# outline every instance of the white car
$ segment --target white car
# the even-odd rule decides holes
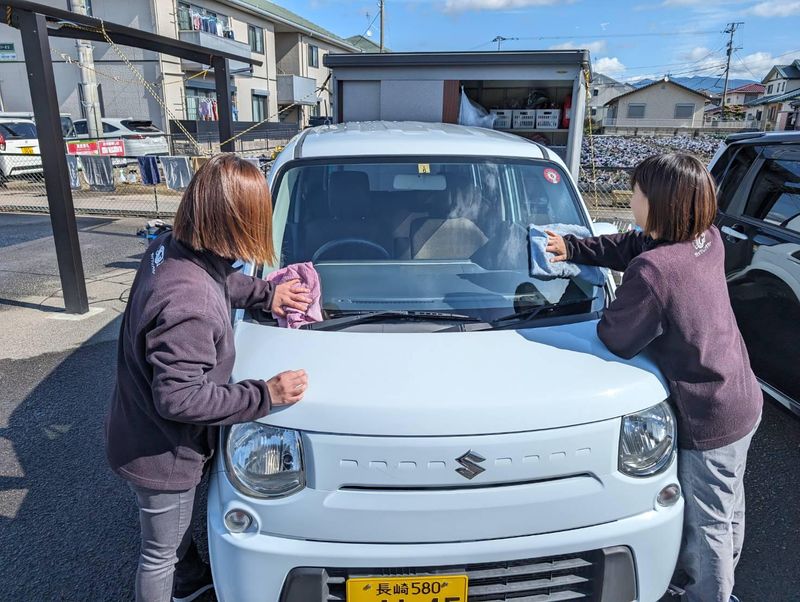
[[[573,223],[607,234],[610,225],[593,224],[563,161],[551,150],[507,133],[443,124],[373,122],[309,128],[289,143],[269,173],[274,202],[274,239],[280,264],[245,268],[261,277],[288,264],[313,261],[321,279],[325,320],[296,330],[281,328],[266,313],[238,311],[235,319],[236,359],[232,379],[265,378],[287,369],[307,369],[310,384],[304,401],[259,420],[223,429],[207,498],[209,546],[217,597],[224,602],[451,602],[517,600],[657,601],[668,588],[681,543],[683,503],[676,471],[676,428],[665,381],[646,354],[627,361],[611,354],[595,335],[598,317],[614,293],[609,277],[599,287],[579,277],[546,280],[532,277],[527,238],[529,224]]]
[[[167,139],[164,133],[153,125],[152,121],[147,120],[102,118],[103,133],[102,137],[106,139],[123,139],[125,147],[125,157],[135,157],[151,155],[168,155],[170,151]],[[80,119],[73,122],[77,139],[84,139],[89,138],[87,120]]]
[[[17,176],[42,173],[42,165],[37,131],[35,123],[29,119],[7,118],[0,118],[0,181]]]

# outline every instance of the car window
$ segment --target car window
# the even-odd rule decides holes
[[[74,123],[74,127],[76,135],[88,135],[88,125],[86,121],[78,121]]]
[[[33,139],[37,138],[37,131],[35,126],[33,123],[21,122],[7,122],[0,124],[0,134],[6,139]]]
[[[757,155],[757,149],[750,145],[739,147],[733,146],[725,152],[712,170],[712,174],[716,179],[718,186],[718,206],[721,211],[726,211],[755,159]]]
[[[141,120],[122,120],[121,123],[124,127],[132,131],[147,133],[163,133],[156,127],[155,127],[151,121]]]
[[[765,161],[757,176],[747,203],[745,214],[770,224],[800,232],[800,184],[800,159],[770,159]]]
[[[330,311],[364,311],[377,309],[469,312],[478,316],[507,315],[522,302],[551,303],[590,299],[594,294],[591,284],[579,279],[545,280],[530,276],[527,227],[558,223],[588,226],[576,190],[562,166],[540,160],[425,157],[403,158],[368,158],[302,162],[280,174],[275,185],[274,243],[280,251],[280,266],[313,261],[323,282],[323,307]]]
[[[103,125],[103,132],[106,133],[111,133],[119,131],[120,128],[114,126],[107,123],[103,122],[102,127]]]

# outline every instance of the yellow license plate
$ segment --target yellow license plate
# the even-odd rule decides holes
[[[426,577],[384,577],[355,578],[347,580],[346,589],[347,602],[467,602],[468,580],[467,575],[441,575]]]
[[[33,147],[21,147],[21,153],[24,154],[34,154],[34,150]]]

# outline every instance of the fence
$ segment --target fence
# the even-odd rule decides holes
[[[163,177],[161,183],[154,186],[143,183],[137,157],[115,157],[110,160],[112,165],[111,184],[100,188],[91,185],[80,161],[77,164],[77,173],[73,174],[73,199],[76,214],[122,215],[150,217],[170,217],[174,215],[183,191],[169,188]],[[27,154],[0,154],[0,177],[0,211],[49,212],[40,156]],[[609,221],[616,224],[621,230],[626,230],[633,220],[629,202],[630,194],[626,169],[612,170],[599,170],[601,176],[596,187],[587,170],[582,170],[579,189],[592,217],[600,221]],[[266,156],[259,159],[256,154],[250,159],[255,160],[267,176],[271,163]]]
[[[144,184],[137,157],[112,157],[111,162],[111,174],[105,174],[105,180],[98,186],[99,180],[86,170],[81,160],[77,161],[71,174],[72,195],[76,213],[81,214],[119,215],[154,217],[169,217],[175,214],[183,190],[170,188],[160,171],[161,184],[153,185]],[[49,210],[40,155],[20,154],[0,154],[0,211],[48,212]],[[189,174],[202,163],[203,157],[188,157]],[[251,157],[266,173],[269,165],[268,157]]]

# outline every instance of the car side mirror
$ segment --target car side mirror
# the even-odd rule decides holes
[[[607,222],[592,222],[592,229],[595,236],[616,234],[620,233],[620,232],[617,226],[611,223]]]

